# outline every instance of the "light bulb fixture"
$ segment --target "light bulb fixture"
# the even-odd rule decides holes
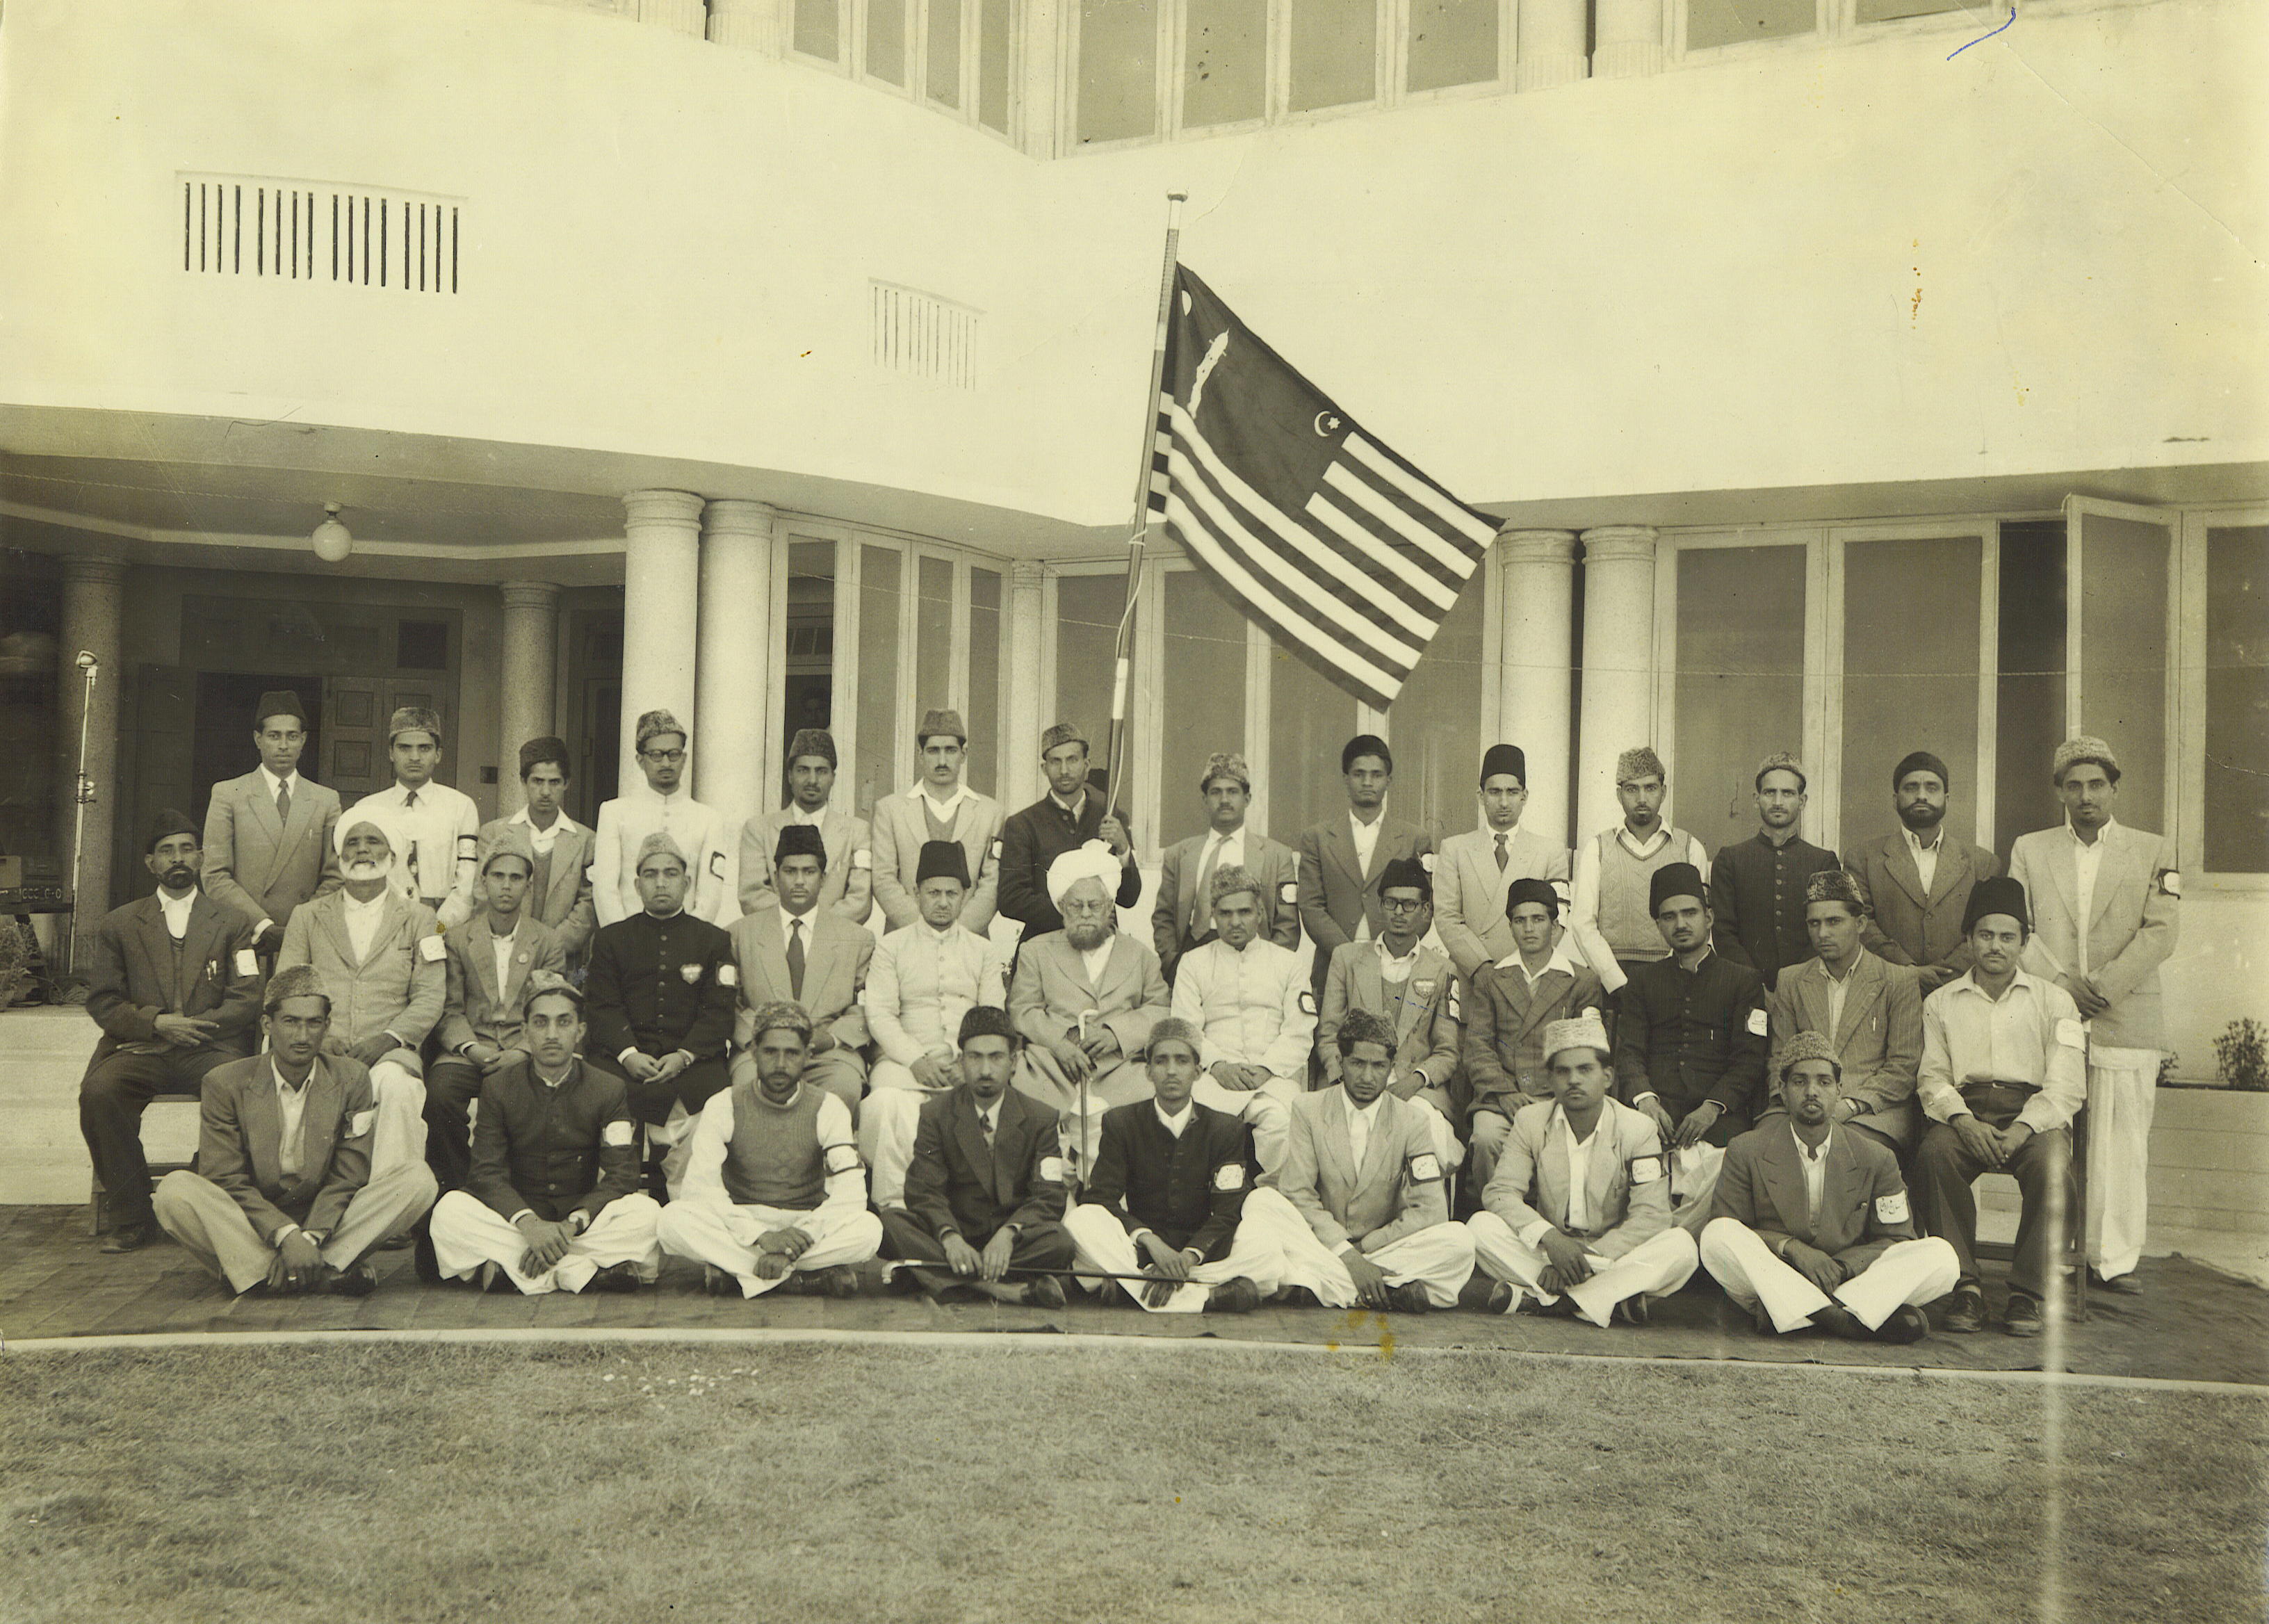
[[[353,540],[351,531],[337,519],[341,505],[329,502],[326,506],[327,517],[313,532],[311,539],[315,555],[325,563],[336,564],[347,559],[351,550]]]

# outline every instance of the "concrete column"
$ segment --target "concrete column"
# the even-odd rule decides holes
[[[1038,757],[1040,734],[1052,720],[1040,712],[1042,684],[1037,678],[1046,632],[1043,622],[1043,565],[1035,560],[1016,559],[1009,564],[1001,656],[1002,668],[1012,673],[1033,672],[1033,681],[1010,677],[1002,723],[1001,779],[1002,805],[1016,809],[1036,801],[1043,791]],[[1094,748],[1099,752],[1105,747],[1098,739]]]
[[[1587,76],[1587,11],[1585,0],[1519,0],[1516,69],[1516,90],[1523,92],[1541,89],[1582,79]]]
[[[763,779],[768,743],[776,729],[775,697],[770,692],[771,648],[777,631],[772,615],[776,513],[764,503],[724,498],[707,503],[702,528],[698,705],[705,730],[702,747],[695,755],[697,798],[739,820],[773,806],[777,799]]]
[[[1025,0],[1022,9],[1022,126],[1019,141],[1023,151],[1034,158],[1051,159],[1056,155],[1059,121],[1061,115],[1059,57],[1063,26],[1064,0]]]
[[[635,732],[638,715],[650,709],[668,708],[689,728],[697,727],[696,668],[700,596],[699,524],[704,505],[700,496],[677,491],[640,491],[625,495],[625,594],[621,708],[620,777],[625,783],[636,782]],[[691,745],[698,764],[699,740]]]
[[[115,555],[72,554],[64,558],[58,665],[58,757],[55,846],[62,858],[63,883],[76,888],[77,912],[69,950],[73,969],[85,967],[84,948],[95,926],[112,906],[114,830],[126,794],[118,777],[120,695],[126,675],[120,656],[127,565]],[[85,806],[83,825],[78,793],[79,750],[83,720],[85,737],[85,772],[93,796]],[[83,651],[98,661],[91,698],[85,672],[77,662]],[[74,838],[81,839],[80,858],[74,870]],[[179,808],[202,822],[202,808]]]
[[[775,0],[710,0],[706,34],[711,43],[778,55],[778,6]]]
[[[1665,62],[1666,9],[1661,0],[1597,0],[1594,48],[1591,65],[1593,78],[1637,77],[1662,72]]]
[[[1497,674],[1499,721],[1495,739],[1522,748],[1527,760],[1529,797],[1522,827],[1570,845],[1572,625],[1575,535],[1563,529],[1507,529],[1497,539],[1498,600],[1493,609],[1500,629],[1500,666]]]
[[[499,775],[498,816],[507,817],[525,805],[518,769],[518,752],[528,739],[554,734],[556,710],[555,669],[558,604],[562,587],[545,581],[506,581],[499,587],[504,612],[498,751]]]
[[[705,37],[707,25],[706,8],[704,0],[638,0],[637,11],[638,20],[690,35],[698,40]]]
[[[1656,531],[1649,527],[1613,526],[1583,531],[1585,602],[1583,674],[1578,748],[1582,757],[1577,788],[1578,838],[1585,838],[1621,820],[1613,779],[1614,760],[1622,750],[1642,744],[1660,747],[1654,735],[1654,672],[1652,654]]]

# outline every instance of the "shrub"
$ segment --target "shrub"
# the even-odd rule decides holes
[[[2236,1090],[2269,1093],[2269,1052],[2265,1052],[2265,1040],[2269,1035],[2259,1024],[2249,1018],[2234,1022],[2215,1042],[2219,1076],[2227,1086]]]

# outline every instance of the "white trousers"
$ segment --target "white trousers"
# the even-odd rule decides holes
[[[403,1052],[397,1051],[381,1059],[370,1068],[376,1112],[371,1154],[372,1177],[404,1163],[425,1163],[428,1132],[424,1114],[426,1091],[418,1074],[395,1057]]]
[[[153,1207],[158,1223],[207,1268],[240,1293],[266,1279],[278,1251],[262,1237],[234,1199],[217,1184],[184,1169],[167,1174],[154,1192]],[[349,1268],[386,1236],[406,1228],[433,1202],[437,1185],[433,1174],[422,1160],[397,1165],[385,1173],[374,1173],[351,1200],[343,1217],[324,1240],[320,1254],[324,1262],[339,1270]]]
[[[1326,1306],[1349,1308],[1357,1302],[1353,1279],[1342,1259],[1321,1242],[1298,1210],[1274,1186],[1262,1186],[1249,1192],[1238,1233],[1240,1245],[1251,1229],[1254,1246],[1273,1245],[1282,1256],[1282,1285],[1305,1287]],[[1415,1281],[1423,1285],[1430,1303],[1442,1309],[1454,1306],[1474,1266],[1474,1244],[1465,1224],[1445,1222],[1405,1236],[1366,1255],[1369,1261],[1384,1272],[1389,1285],[1399,1286]]]
[[[839,1265],[857,1265],[876,1256],[883,1235],[880,1221],[870,1211],[841,1209],[790,1210],[755,1205],[733,1205],[675,1200],[661,1211],[657,1238],[664,1252],[715,1266],[737,1278],[744,1297],[753,1297],[783,1284],[789,1273],[811,1273]],[[791,1226],[810,1237],[812,1244],[780,1279],[765,1279],[756,1273],[757,1239],[772,1230]]]
[[[1188,1283],[1174,1292],[1164,1307],[1149,1311],[1184,1313],[1201,1312],[1211,1288],[1241,1276],[1252,1280],[1263,1298],[1272,1296],[1282,1283],[1282,1253],[1266,1227],[1242,1221],[1232,1237],[1231,1249],[1223,1259],[1193,1267]],[[1146,1259],[1118,1218],[1100,1205],[1082,1203],[1069,1208],[1062,1225],[1075,1245],[1075,1268],[1124,1274],[1140,1273]],[[1128,1281],[1104,1282],[1112,1288],[1121,1288],[1142,1307],[1142,1287]]]
[[[1610,1326],[1615,1305],[1637,1295],[1666,1296],[1681,1289],[1698,1266],[1696,1243],[1689,1231],[1673,1225],[1615,1259],[1587,1252],[1593,1273],[1566,1294],[1582,1317],[1600,1327]],[[1537,1283],[1551,1261],[1542,1249],[1526,1244],[1497,1214],[1483,1210],[1467,1222],[1474,1239],[1477,1265],[1484,1273],[1545,1304],[1557,1300]]]
[[[2086,1244],[2088,1262],[2106,1279],[2131,1273],[2140,1261],[2147,1223],[2149,1134],[2154,1107],[2160,1053],[2147,1050],[2092,1048],[2088,1067]]]
[[[1708,1222],[1726,1152],[1722,1148],[1698,1143],[1670,1153],[1671,1193],[1674,1200],[1673,1222],[1696,1237]]]
[[[460,1189],[445,1193],[432,1210],[431,1236],[439,1268],[446,1278],[469,1278],[485,1263],[496,1263],[524,1295],[541,1295],[558,1290],[579,1293],[600,1269],[625,1263],[637,1264],[639,1277],[650,1284],[658,1277],[661,1259],[656,1233],[662,1207],[643,1192],[618,1197],[605,1206],[551,1268],[534,1276],[522,1273],[519,1265],[528,1249],[526,1239],[514,1224],[486,1204]]]
[[[1191,1097],[1208,1107],[1242,1118],[1253,1133],[1256,1157],[1264,1177],[1273,1183],[1289,1145],[1291,1102],[1305,1091],[1300,1082],[1275,1076],[1258,1089],[1245,1091],[1229,1089],[1209,1074],[1200,1076],[1193,1089]]]
[[[1778,1258],[1750,1228],[1732,1217],[1718,1217],[1704,1227],[1700,1242],[1701,1261],[1734,1302],[1750,1313],[1763,1305],[1778,1332],[1784,1333],[1807,1326],[1813,1316],[1829,1305],[1831,1300],[1793,1266]],[[1960,1274],[1957,1256],[1947,1239],[1933,1237],[1894,1243],[1866,1270],[1838,1286],[1832,1296],[1871,1331],[1877,1329],[1901,1306],[1923,1306],[1952,1290]]]
[[[876,1207],[896,1206],[903,1203],[905,1174],[912,1161],[920,1107],[936,1094],[920,1087],[909,1069],[892,1061],[878,1060],[869,1075],[869,1090],[857,1126],[858,1144],[868,1165],[871,1196]]]

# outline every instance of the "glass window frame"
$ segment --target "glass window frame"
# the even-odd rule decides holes
[[[2269,503],[2225,506],[2140,510],[2179,518],[2175,545],[2175,583],[2170,597],[2174,624],[2169,646],[2174,680],[2174,730],[2170,734],[2178,749],[2169,774],[2177,860],[2190,891],[2269,895],[2269,875],[2208,871],[2205,866],[2207,572],[2209,532],[2219,528],[2269,525]]]

